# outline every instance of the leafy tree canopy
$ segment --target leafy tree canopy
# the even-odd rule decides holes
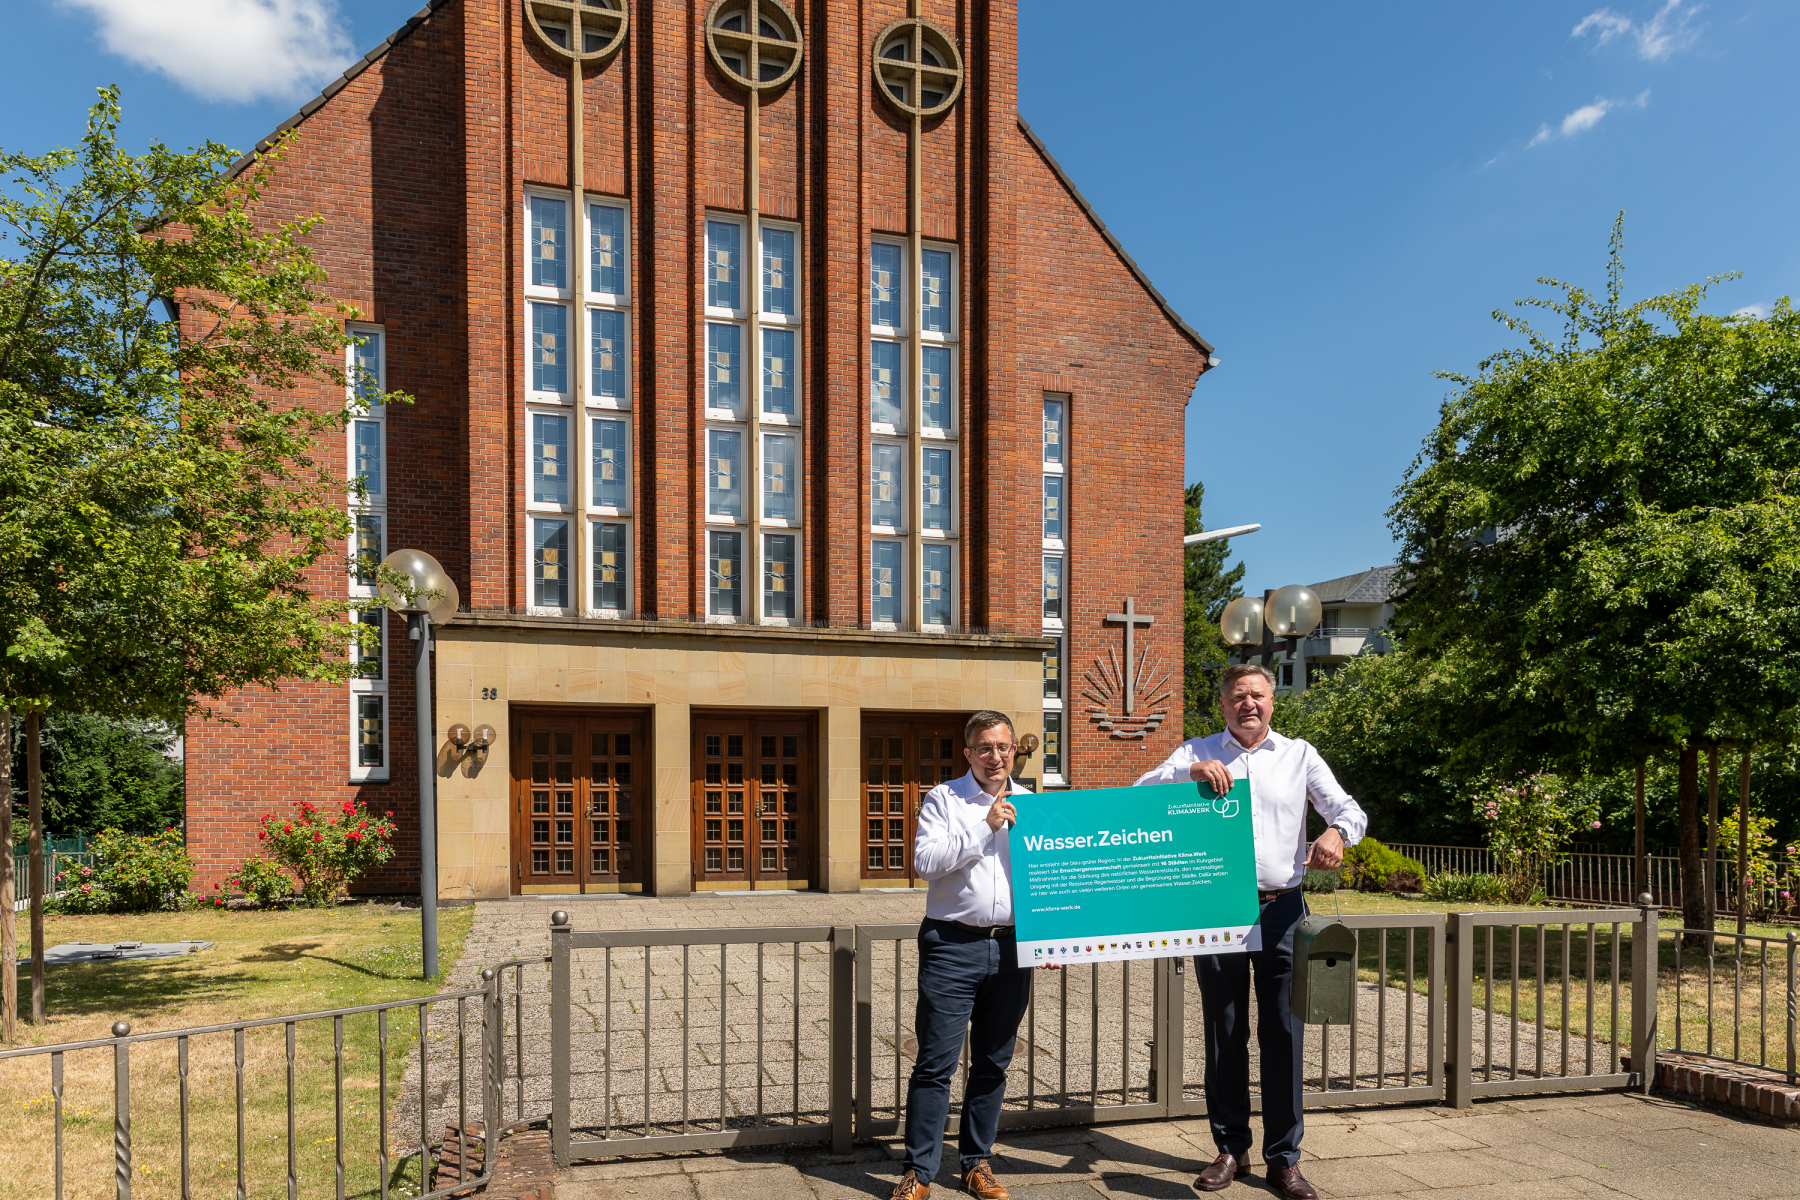
[[[1432,663],[1454,770],[1568,765],[1605,771],[1651,750],[1719,736],[1785,736],[1800,698],[1800,556],[1800,320],[1784,298],[1768,316],[1715,316],[1701,308],[1718,279],[1627,305],[1622,298],[1621,228],[1614,226],[1605,295],[1544,278],[1561,296],[1519,302],[1557,315],[1564,328],[1554,339],[1511,314],[1494,314],[1526,343],[1481,362],[1479,375],[1445,375],[1458,386],[1398,492],[1390,517],[1412,575],[1396,623],[1408,651]]]
[[[346,485],[314,457],[318,436],[337,427],[352,407],[344,372],[347,309],[322,294],[323,272],[302,242],[315,221],[269,222],[254,215],[275,163],[270,155],[236,177],[224,173],[233,153],[214,142],[184,154],[155,143],[140,156],[119,146],[119,93],[107,88],[92,109],[81,146],[36,156],[0,151],[0,233],[6,238],[0,264],[0,703],[16,709],[56,709],[175,723],[231,689],[293,677],[335,679],[345,675],[343,604],[314,596],[312,568],[347,545]],[[364,394],[359,404],[405,398]]]
[[[183,769],[169,757],[176,739],[169,729],[149,722],[117,721],[84,715],[52,712],[44,716],[41,734],[45,833],[50,838],[66,838],[110,827],[137,834],[153,833],[183,822]],[[13,722],[14,779],[24,776],[25,735],[22,722]],[[15,830],[24,828],[22,795],[14,791]]]

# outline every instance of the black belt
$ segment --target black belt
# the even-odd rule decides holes
[[[1298,890],[1295,886],[1286,888],[1270,890],[1260,890],[1258,894],[1260,903],[1266,903],[1281,896],[1292,892]]]
[[[947,920],[942,923],[951,925],[961,930],[989,938],[1008,937],[1014,937],[1015,926],[1010,924],[1006,925],[980,926],[953,920]]]

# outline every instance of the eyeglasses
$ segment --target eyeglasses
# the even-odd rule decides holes
[[[979,745],[970,748],[970,752],[976,757],[987,758],[1002,758],[1012,755],[1016,748],[1014,744],[1005,744],[1001,745]]]

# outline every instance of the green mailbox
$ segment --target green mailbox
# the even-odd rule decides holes
[[[1355,1001],[1356,963],[1356,940],[1352,931],[1335,918],[1320,914],[1309,914],[1296,925],[1294,934],[1291,1012],[1308,1024],[1350,1024]]]

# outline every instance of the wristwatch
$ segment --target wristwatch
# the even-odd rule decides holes
[[[1341,826],[1336,824],[1331,824],[1328,829],[1338,832],[1342,841],[1347,845],[1349,840],[1347,831]]]

